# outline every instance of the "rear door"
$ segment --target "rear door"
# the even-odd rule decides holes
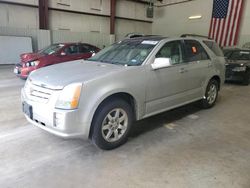
[[[188,40],[184,40],[184,46],[185,52],[184,59],[188,64],[187,72],[188,74],[188,78],[189,82],[188,83],[190,92],[192,92],[194,98],[203,96],[203,87],[206,82],[210,69],[212,70],[212,64],[211,60],[209,56],[203,47],[198,41],[194,40],[190,40],[186,39]]]

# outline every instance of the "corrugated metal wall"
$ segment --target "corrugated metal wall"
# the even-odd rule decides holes
[[[27,37],[31,37],[32,39],[32,46],[34,51],[35,51],[51,44],[50,33],[50,32],[46,30],[42,30],[23,28],[16,28],[4,27],[0,27],[0,35],[3,36],[12,36]]]
[[[112,44],[114,41],[112,36],[108,34],[97,33],[91,32],[77,32],[58,30],[50,31],[46,30],[42,30],[25,28],[2,27],[0,27],[0,28],[0,36],[15,36],[26,37],[30,37],[32,38],[32,42],[33,50],[36,51],[45,47],[51,44],[51,43],[70,42],[80,42],[80,41],[92,44],[102,48],[105,46]]]
[[[54,30],[56,31],[51,31],[51,35],[52,41],[53,43],[64,42],[83,42],[87,43],[92,44],[100,48],[104,48],[102,47],[105,46],[112,44],[114,42],[110,36],[111,35],[106,34],[90,32],[76,32],[68,31]]]

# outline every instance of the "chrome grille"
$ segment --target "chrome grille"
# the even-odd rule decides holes
[[[48,102],[50,98],[53,93],[53,90],[49,89],[39,86],[32,84],[28,79],[27,81],[24,88],[26,96],[31,100],[34,101],[42,103],[46,103]]]

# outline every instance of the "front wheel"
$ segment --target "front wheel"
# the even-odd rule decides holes
[[[92,136],[92,140],[99,148],[107,150],[113,149],[123,144],[127,141],[128,134],[131,127],[133,114],[130,105],[126,102],[120,99],[114,99],[103,103],[98,109],[96,113],[92,123],[93,131]]]
[[[209,81],[206,91],[204,99],[202,99],[201,103],[203,108],[207,109],[213,107],[215,104],[217,100],[218,95],[219,85],[218,81],[214,79],[213,79]]]

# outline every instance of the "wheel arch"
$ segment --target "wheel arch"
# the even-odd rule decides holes
[[[219,85],[218,84],[219,89],[218,87],[219,91],[221,88],[221,78],[217,75],[215,75],[208,81],[215,80],[217,81]]]
[[[125,101],[131,106],[133,113],[134,117],[132,118],[137,119],[138,119],[138,104],[134,96],[127,92],[118,92],[111,94],[107,96],[100,102],[95,110],[92,119],[92,123],[98,111],[101,107],[103,105],[111,100],[116,99],[120,99]],[[93,127],[91,122],[91,125],[89,133],[89,138],[91,137],[93,132]]]

